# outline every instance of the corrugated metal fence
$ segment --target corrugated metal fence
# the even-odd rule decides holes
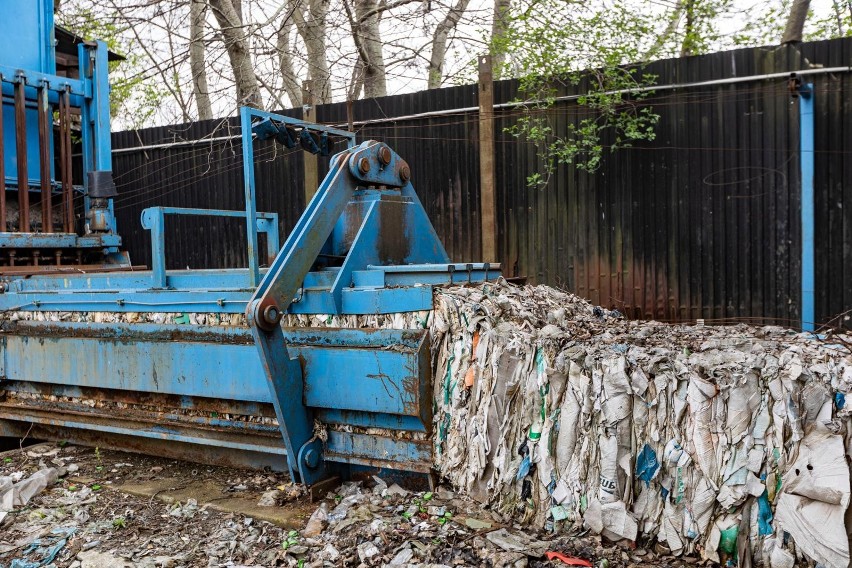
[[[852,60],[852,38],[773,48],[749,49],[649,63],[647,71],[656,75],[659,88],[649,100],[660,117],[655,140],[607,155],[600,170],[593,175],[562,166],[545,189],[529,189],[525,180],[539,165],[535,149],[504,132],[520,114],[513,106],[498,106],[495,144],[499,253],[506,275],[527,276],[533,282],[559,286],[629,315],[671,321],[705,320],[769,322],[794,325],[799,321],[800,256],[798,110],[783,78],[669,88],[662,86],[848,65]],[[352,115],[359,138],[385,140],[411,164],[414,186],[452,257],[459,261],[480,260],[477,86],[471,85],[355,102]],[[114,134],[114,170],[121,195],[116,204],[120,230],[135,263],[150,263],[149,238],[138,223],[142,208],[154,205],[243,209],[241,151],[235,119]],[[844,323],[843,313],[852,306],[852,281],[844,273],[852,268],[852,159],[850,92],[852,74],[841,72],[810,75],[816,94],[817,321]],[[171,267],[213,268],[245,265],[245,234],[240,222],[175,218],[169,225],[167,256]],[[279,212],[285,236],[304,207],[302,154],[268,143],[256,143],[258,210]],[[558,132],[581,119],[582,110],[572,101],[561,102],[548,112]],[[348,117],[346,103],[317,106],[317,121],[345,126]],[[495,105],[512,101],[519,97],[515,80],[494,84]],[[144,148],[173,141],[172,147]],[[565,88],[560,95],[576,94],[576,89]]]

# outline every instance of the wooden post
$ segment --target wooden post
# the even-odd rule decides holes
[[[318,187],[318,165],[317,156],[308,152],[302,152],[304,162],[304,186],[305,202],[306,206],[310,201]],[[316,122],[316,114],[312,91],[313,89],[312,80],[305,80],[302,86],[303,108],[303,120],[310,122]]]
[[[494,134],[493,81],[492,60],[491,56],[486,54],[479,57],[478,61],[479,79],[478,101],[479,105],[479,151],[480,173],[480,210],[481,232],[481,261],[486,262],[497,262],[497,235],[495,189]]]
[[[346,102],[348,129],[349,132],[354,132],[354,102],[350,97]]]

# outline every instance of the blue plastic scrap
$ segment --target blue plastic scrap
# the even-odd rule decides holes
[[[528,454],[523,459],[516,475],[516,480],[520,480],[524,478],[529,474],[531,467],[531,462]]]
[[[636,469],[635,473],[637,478],[645,482],[646,486],[649,486],[650,482],[654,477],[659,468],[659,464],[656,452],[646,443],[637,457],[636,462]]]
[[[759,535],[763,536],[773,534],[772,522],[774,518],[768,496],[768,489],[765,489],[758,499],[758,513],[757,517],[759,528]],[[765,485],[767,476],[764,474],[760,476]],[[778,481],[779,485],[776,491],[780,490],[780,485],[781,479],[779,476]]]
[[[845,405],[845,394],[841,392],[837,392],[836,394],[835,392],[835,400],[834,400],[836,408],[839,410],[843,409]]]
[[[23,552],[24,556],[34,553],[41,558],[37,560],[16,559],[12,561],[10,568],[37,568],[51,564],[62,549],[67,543],[68,539],[76,532],[76,528],[71,527],[67,528],[60,527],[52,530],[49,537],[44,540],[49,542],[42,542],[42,539],[35,539]]]

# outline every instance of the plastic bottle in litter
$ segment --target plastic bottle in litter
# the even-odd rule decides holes
[[[539,415],[537,414],[530,428],[528,437],[532,441],[536,441],[540,440],[541,436],[541,432],[543,427],[543,423]]]

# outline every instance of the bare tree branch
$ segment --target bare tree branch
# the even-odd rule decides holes
[[[437,88],[441,86],[443,75],[443,67],[446,55],[448,39],[449,33],[457,26],[469,4],[470,0],[457,0],[456,4],[451,8],[443,20],[438,24],[433,35],[431,53],[428,70],[428,78],[427,85],[429,89]]]

